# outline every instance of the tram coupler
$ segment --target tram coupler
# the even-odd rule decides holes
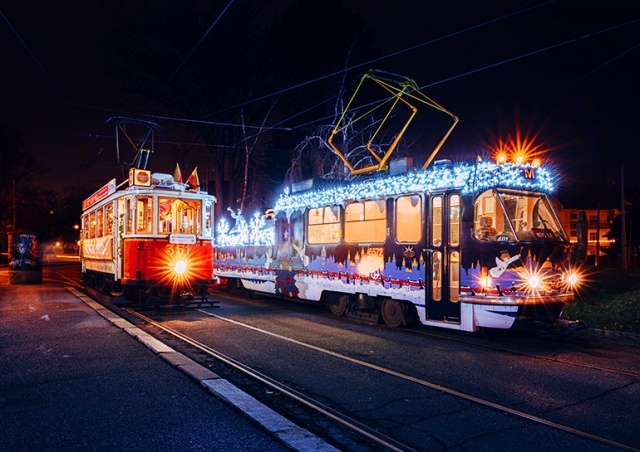
[[[186,291],[181,292],[180,297],[180,304],[184,306],[195,305],[200,308],[203,304],[207,304],[213,308],[219,308],[219,301],[214,299],[210,300],[209,301],[206,290],[198,295],[194,295],[192,292]]]

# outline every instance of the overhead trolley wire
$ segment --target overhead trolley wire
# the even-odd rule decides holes
[[[448,39],[500,21],[513,16],[517,15],[553,2],[553,0],[528,8],[520,9],[511,11],[498,17],[443,36],[438,37],[430,40],[365,62],[318,77],[314,79],[291,86],[232,106],[204,116],[212,116],[221,113],[272,97],[307,85],[312,84],[343,73],[347,71],[369,66],[380,61],[397,56],[424,46]]]
[[[420,86],[419,89],[421,90],[477,73],[528,57],[532,56],[569,44],[577,42],[581,40],[593,37],[603,33],[640,22],[640,19],[636,19],[591,33],[587,34],[545,47],[510,58],[487,65],[447,78]],[[640,45],[639,43],[575,81],[574,83],[578,81],[628,53],[638,48]],[[292,130],[310,125],[331,118],[331,116],[326,116],[306,123],[291,127]],[[277,127],[299,115],[295,115],[276,123]],[[359,107],[363,108],[374,104],[380,101],[376,101]],[[315,106],[314,108],[326,102],[326,101]],[[353,66],[355,68],[360,66]],[[305,112],[310,110],[308,108]]]
[[[57,85],[49,75],[40,62],[27,45],[21,37],[17,31],[9,21],[2,11],[0,11],[0,14],[22,45],[34,61],[39,68],[44,74],[63,100],[67,100],[63,93]]]
[[[161,93],[172,80],[188,60],[212,29],[217,23],[234,1],[230,0],[226,7],[223,10],[217,17],[198,42],[192,49],[161,88],[153,99],[154,102]]]

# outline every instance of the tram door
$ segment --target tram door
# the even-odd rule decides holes
[[[427,288],[426,295],[427,319],[447,321],[455,323],[460,323],[460,306],[459,302],[460,274],[460,194],[451,192],[434,193],[429,196],[429,212],[427,225],[427,258],[429,265],[426,272]]]

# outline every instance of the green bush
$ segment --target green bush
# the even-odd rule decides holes
[[[640,270],[629,270],[609,269],[594,273],[588,276],[588,280],[584,288],[580,290],[574,301],[566,306],[564,312],[564,317],[570,320],[581,320],[587,323],[589,327],[617,331],[640,333]]]

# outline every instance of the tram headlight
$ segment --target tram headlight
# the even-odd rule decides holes
[[[567,276],[567,280],[571,286],[575,286],[578,282],[578,276],[576,273],[572,273]]]
[[[187,269],[187,262],[183,260],[179,260],[173,265],[173,269],[175,273],[180,274],[180,275],[185,273]]]

